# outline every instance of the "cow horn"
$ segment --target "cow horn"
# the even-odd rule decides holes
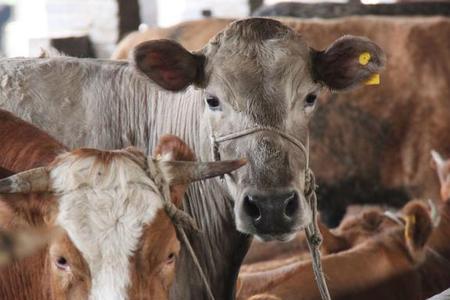
[[[436,151],[435,150],[431,150],[431,155],[438,168],[444,164],[445,162],[445,161],[441,155]]]
[[[437,227],[439,225],[440,221],[440,214],[438,209],[434,201],[430,199],[428,199],[428,204],[430,208],[430,215],[433,226],[433,227]]]
[[[185,184],[222,175],[235,170],[246,164],[246,160],[240,159],[242,160],[234,160],[214,162],[203,162],[181,161],[159,161],[160,168],[164,173],[169,184]]]
[[[25,171],[0,180],[0,193],[19,193],[40,192],[44,192],[49,190],[49,174],[48,170],[44,167],[37,168]]]

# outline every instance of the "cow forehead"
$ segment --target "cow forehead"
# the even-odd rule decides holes
[[[280,108],[278,119],[282,119],[293,98],[315,84],[312,79],[310,50],[301,36],[288,27],[277,21],[266,19],[249,19],[234,23],[227,29],[212,40],[204,50],[209,62],[206,69],[210,81],[208,87],[211,92],[228,101],[238,111],[249,111],[253,115],[258,113],[265,115],[268,111],[273,112],[274,105]]]
[[[67,155],[51,170],[52,188],[60,193],[58,213],[56,220],[57,225],[65,229],[72,242],[82,255],[89,267],[92,280],[92,285],[90,299],[127,299],[127,288],[130,283],[129,265],[131,257],[138,246],[146,225],[150,225],[159,211],[163,206],[155,185],[148,177],[143,168],[133,161],[126,157],[116,156],[104,163],[99,162],[97,156],[90,156],[82,158]]]
[[[284,65],[291,64],[297,60],[310,61],[310,51],[302,36],[290,28],[275,20],[267,19],[248,19],[232,23],[224,32],[215,36],[207,45],[203,51],[208,58],[218,62],[225,61],[230,63],[222,66],[239,72],[243,69],[241,63],[246,62],[247,66],[251,62],[263,69],[276,71],[285,67]]]

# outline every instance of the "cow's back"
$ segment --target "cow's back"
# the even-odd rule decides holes
[[[127,59],[130,53],[135,46],[145,41],[160,39],[169,39],[177,41],[189,50],[200,50],[216,33],[220,31],[231,22],[234,21],[231,19],[204,19],[206,20],[188,21],[166,28],[156,28],[158,27],[149,28],[144,31],[137,31],[130,34],[119,43],[111,57],[113,59]]]
[[[48,165],[57,155],[65,150],[64,146],[46,133],[34,126],[20,119],[9,112],[0,109],[0,166],[15,172],[21,172],[36,167]]]

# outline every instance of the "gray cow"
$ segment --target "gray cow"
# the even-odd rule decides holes
[[[311,222],[311,210],[304,196],[305,153],[300,150],[307,143],[308,125],[315,109],[317,95],[324,86],[334,90],[346,90],[367,81],[383,67],[385,58],[381,48],[365,38],[348,36],[338,39],[324,51],[317,51],[308,47],[302,36],[275,20],[255,18],[235,22],[214,38],[200,52],[190,53],[175,42],[163,40],[145,42],[136,48],[131,62],[104,61],[63,57],[32,59],[5,59],[0,62],[0,107],[11,111],[49,132],[66,145],[117,148],[134,145],[151,153],[160,135],[170,133],[180,136],[191,146],[200,160],[246,158],[248,165],[222,180],[211,180],[193,185],[189,190],[185,210],[193,216],[203,230],[200,234],[192,232],[189,236],[205,270],[216,299],[234,299],[234,287],[241,262],[247,251],[252,235],[262,240],[288,240]],[[172,297],[178,299],[209,299],[187,251],[182,251],[177,267],[177,277]],[[216,145],[211,142],[211,136],[224,140]]]

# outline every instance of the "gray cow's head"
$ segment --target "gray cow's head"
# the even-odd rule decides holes
[[[191,53],[175,42],[167,40],[159,40],[142,43],[133,51],[136,67],[163,88],[175,91],[194,85],[204,90],[205,106],[202,131],[205,143],[202,150],[206,153],[211,153],[210,132],[217,136],[221,136],[248,128],[262,126],[278,129],[306,143],[309,122],[314,112],[318,93],[324,86],[334,90],[350,89],[372,78],[382,67],[385,59],[382,50],[372,42],[364,38],[348,36],[338,39],[324,51],[317,51],[308,47],[301,35],[278,21],[267,19],[254,18],[235,22],[214,38],[199,52]],[[270,131],[262,131],[221,143],[219,152],[222,159],[247,158],[249,164],[226,179],[227,187],[235,202],[235,213],[237,229],[265,240],[276,239],[287,240],[297,231],[311,222],[311,210],[304,196],[304,184],[306,157],[293,143]]]

